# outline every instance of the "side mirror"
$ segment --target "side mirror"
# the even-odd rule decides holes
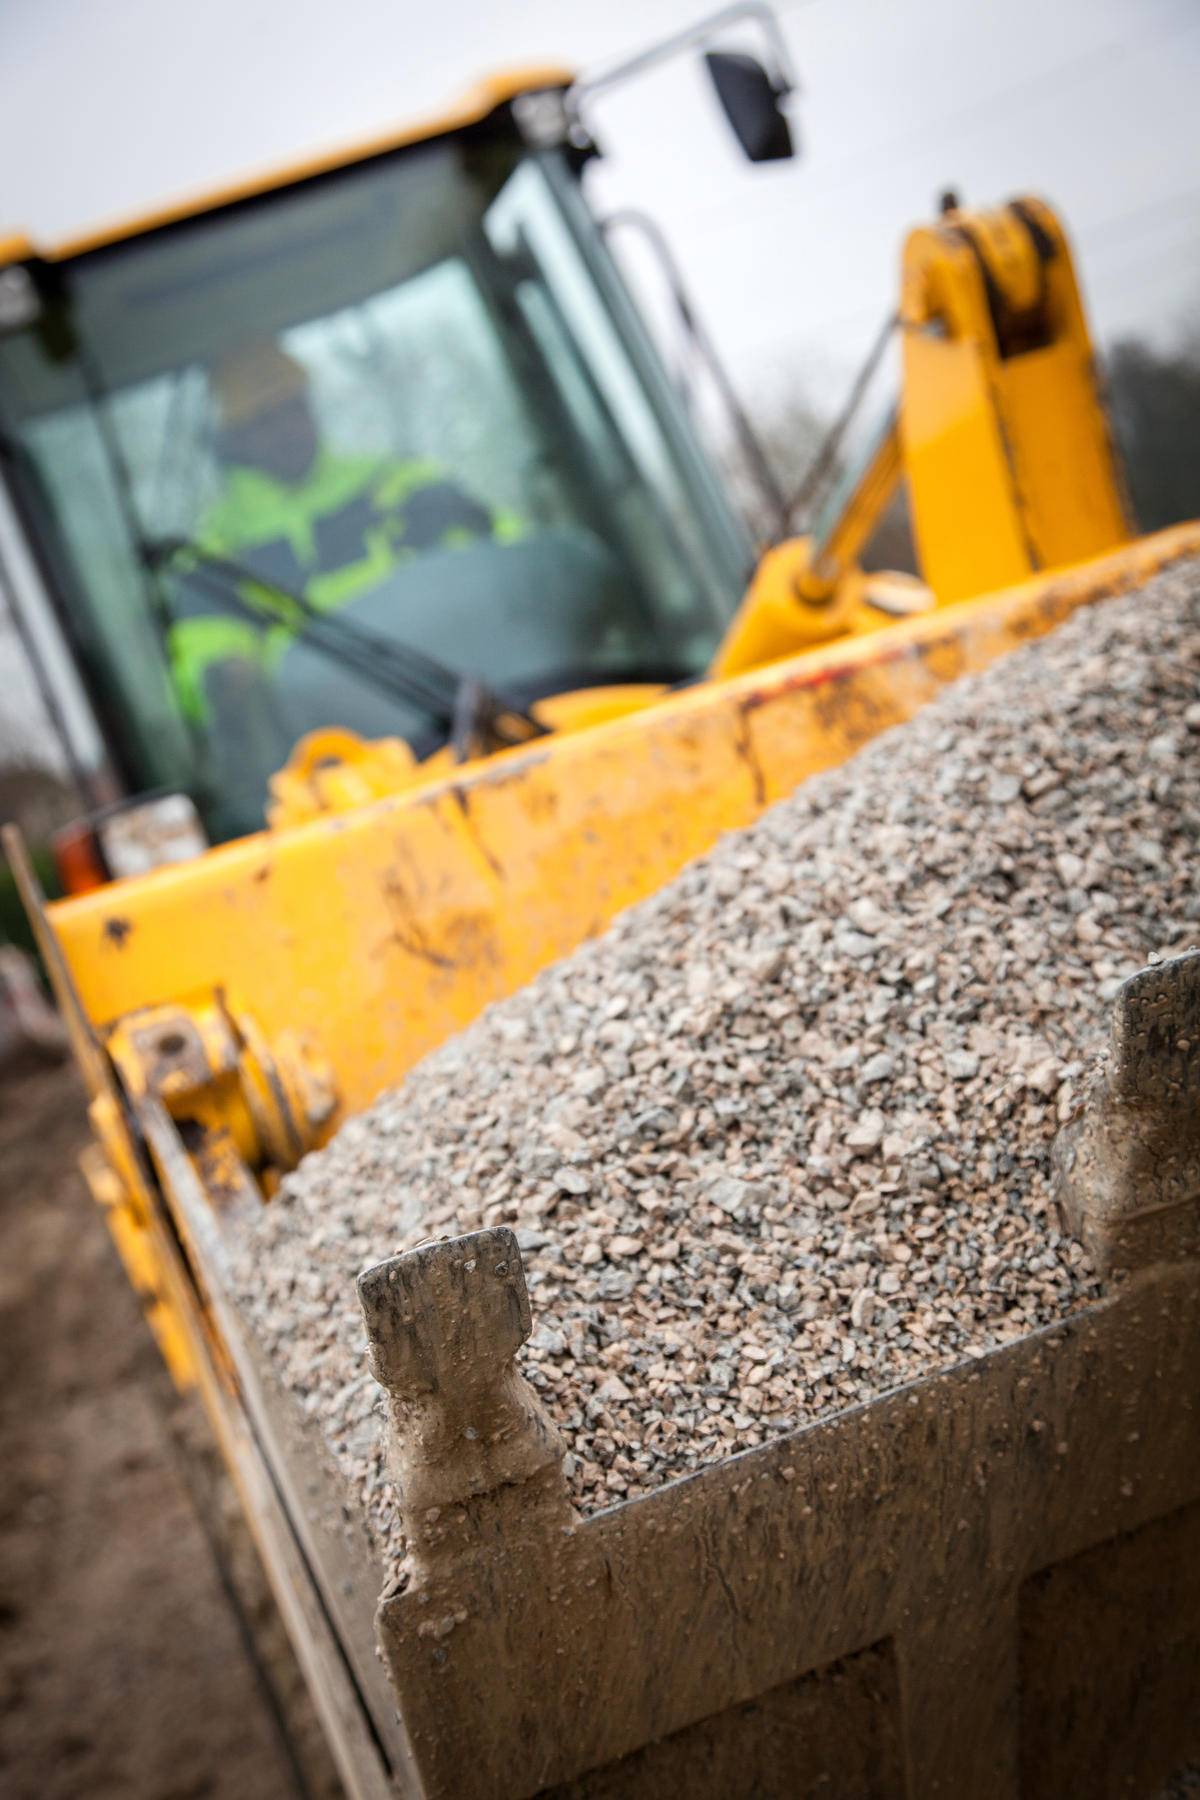
[[[757,58],[744,53],[708,51],[704,58],[719,101],[746,157],[754,163],[792,158],[795,153],[790,123],[780,104],[791,88],[777,85]]]

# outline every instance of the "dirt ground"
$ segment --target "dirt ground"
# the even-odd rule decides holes
[[[0,1089],[0,1603],[0,1786],[8,1800],[190,1799],[202,1796],[333,1796],[339,1789],[251,1551],[192,1404],[180,1401],[167,1378],[99,1214],[74,1166],[86,1133],[82,1095],[71,1070],[59,1066],[5,1079]]]
[[[82,1096],[72,1071],[58,1067],[0,1083],[0,1516],[0,1791],[6,1800],[293,1800],[335,1800],[341,1791],[226,1482],[209,1449],[199,1410],[175,1396],[74,1158],[86,1137]],[[1182,1769],[1158,1800],[1200,1794],[1200,1770]]]

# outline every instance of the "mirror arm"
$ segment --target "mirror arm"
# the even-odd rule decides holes
[[[574,141],[591,141],[584,120],[584,109],[596,95],[642,73],[699,44],[703,44],[730,26],[750,20],[758,24],[766,37],[772,66],[769,71],[777,97],[781,99],[796,91],[798,85],[788,46],[772,6],[765,0],[736,0],[682,31],[580,79],[567,90],[564,101]]]
[[[736,387],[708,331],[696,313],[680,269],[660,225],[649,215],[637,209],[623,209],[600,221],[600,229],[607,239],[615,229],[632,229],[641,233],[658,260],[670,297],[684,331],[710,375],[731,422],[735,436],[772,521],[774,541],[787,535],[791,508],[737,392]]]

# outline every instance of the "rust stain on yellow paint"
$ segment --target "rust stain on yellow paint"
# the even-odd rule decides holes
[[[881,731],[910,717],[945,684],[1052,628],[1078,606],[1144,581],[1157,567],[1200,550],[1200,526],[1178,527],[1076,568],[791,658],[745,676],[692,688],[624,717],[509,752],[352,811],[227,845],[205,857],[52,906],[50,914],[90,1020],[101,1029],[140,1007],[208,1003],[218,989],[272,1041],[282,1031],[297,1031],[332,1068],[342,1114],[357,1110],[481,1010],[606,925],[618,911],[655,891],[728,829],[745,824],[807,777],[841,762]],[[115,942],[110,926],[120,918],[132,927]]]

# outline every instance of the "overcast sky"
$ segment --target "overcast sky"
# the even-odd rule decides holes
[[[898,244],[949,183],[980,204],[1035,190],[1056,204],[1072,232],[1099,341],[1135,330],[1167,342],[1200,323],[1200,0],[783,0],[778,10],[803,85],[793,113],[803,152],[796,163],[753,169],[737,153],[694,59],[647,75],[598,101],[592,125],[607,154],[587,179],[600,211],[636,203],[665,227],[707,321],[753,404],[799,389],[821,409],[833,407],[896,296]],[[482,72],[532,61],[587,70],[690,23],[707,10],[702,0],[376,0],[0,0],[0,236],[13,229],[43,243],[318,149],[350,143],[438,109]],[[0,629],[0,689],[23,737],[46,739],[31,696],[27,718],[9,644]]]
[[[648,75],[597,102],[593,126],[608,154],[588,182],[602,208],[637,202],[663,223],[713,330],[748,388],[768,391],[786,368],[823,404],[833,400],[895,297],[898,245],[906,225],[927,216],[939,189],[951,182],[977,203],[1035,189],[1058,206],[1074,236],[1099,337],[1137,329],[1167,339],[1200,315],[1200,5],[1187,0],[786,0],[778,9],[802,82],[794,114],[803,150],[796,163],[755,169],[741,161],[693,60]],[[314,149],[347,142],[435,109],[482,72],[530,60],[587,68],[690,22],[707,9],[700,0],[513,0],[502,6],[464,0],[0,0],[0,223],[44,241]]]

